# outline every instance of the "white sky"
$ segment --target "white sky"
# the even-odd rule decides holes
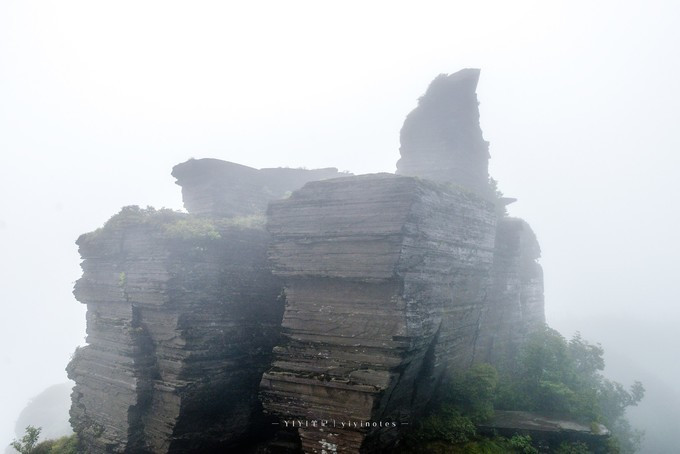
[[[0,258],[0,366],[0,445],[12,437],[14,420],[29,397],[65,378],[64,368],[72,351],[84,339],[84,309],[70,294],[80,272],[75,240],[79,234],[97,228],[123,205],[134,204],[181,208],[180,192],[169,173],[173,165],[192,157],[216,157],[252,166],[333,167],[360,173],[395,170],[402,121],[434,76],[467,67],[483,68],[478,91],[485,138],[491,142],[491,171],[505,194],[519,199],[510,212],[531,222],[542,245],[548,320],[569,337],[577,328],[609,350],[618,349],[597,336],[604,316],[631,330],[610,335],[642,346],[639,351],[677,357],[679,308],[675,282],[679,252],[676,178],[680,140],[676,124],[680,110],[679,3],[671,1],[358,2],[56,1],[0,0]],[[634,325],[639,320],[669,331],[666,344]],[[673,384],[680,380],[678,369],[667,365],[657,371],[663,381]],[[631,362],[651,364],[638,356]]]

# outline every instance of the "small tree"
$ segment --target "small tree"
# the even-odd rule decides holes
[[[39,436],[41,431],[40,427],[37,428],[33,426],[29,425],[26,429],[25,435],[19,440],[15,440],[9,445],[21,454],[31,454],[34,452],[35,448],[38,443]]]

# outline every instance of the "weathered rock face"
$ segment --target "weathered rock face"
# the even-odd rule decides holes
[[[292,191],[301,188],[306,182],[338,177],[342,175],[334,168],[308,170],[304,169],[278,168],[256,169],[231,162],[214,159],[192,159],[174,167],[172,173],[181,187],[184,205],[188,212],[195,214],[218,216],[243,216],[264,215],[269,201],[282,198]]]
[[[406,423],[421,411],[448,370],[467,368],[473,359],[479,322],[490,281],[494,245],[495,217],[493,204],[468,192],[407,177],[378,174],[309,183],[289,199],[270,204],[268,228],[273,237],[271,256],[275,274],[285,279],[287,304],[282,324],[285,341],[275,349],[274,366],[262,377],[263,406],[284,420],[387,421]],[[317,428],[299,428],[305,452],[319,452],[324,447],[350,453],[387,446],[396,434],[395,428],[346,430],[337,425],[322,432]]]
[[[266,263],[267,233],[260,229],[232,227],[227,220],[220,223],[167,211],[142,210],[129,206],[97,231],[80,237],[78,243],[83,261],[83,275],[73,291],[77,299],[87,305],[87,346],[78,351],[68,368],[69,377],[75,381],[70,419],[86,452],[124,452],[129,453],[206,452],[238,443],[260,419],[257,389],[261,375],[270,362],[271,349],[277,342],[283,302],[279,299],[281,284],[271,273]]]
[[[340,426],[338,421],[405,422],[418,415],[433,397],[449,372],[462,371],[474,361],[501,365],[518,348],[528,333],[544,324],[542,272],[536,261],[541,251],[527,222],[506,217],[502,206],[512,199],[499,198],[488,179],[488,144],[481,136],[476,88],[480,71],[470,69],[435,79],[413,112],[407,118],[401,132],[401,157],[397,173],[417,178],[372,175],[310,183],[286,200],[270,204],[268,228],[274,239],[270,251],[274,273],[285,281],[287,301],[282,326],[285,341],[276,348],[273,367],[264,374],[261,387],[264,407],[285,421],[334,421],[323,428],[303,426],[298,428],[305,452],[376,452],[390,445],[396,431],[386,428]]]
[[[505,362],[512,357],[529,333],[545,325],[543,289],[543,275],[541,266],[536,261],[540,256],[540,248],[534,233],[525,221],[516,218],[502,217],[497,224],[493,270],[493,282],[482,320],[476,354],[476,361],[491,363],[501,367],[510,366]]]
[[[480,73],[479,69],[465,69],[450,75],[441,75],[433,81],[416,108],[407,117],[401,131],[401,158],[397,164],[397,173],[433,180],[453,183],[496,203],[498,218],[493,261],[493,278],[483,312],[480,333],[476,347],[475,360],[502,366],[503,360],[512,356],[528,333],[545,324],[542,269],[536,260],[540,257],[540,248],[533,232],[524,220],[505,217],[503,207],[516,199],[497,197],[488,175],[489,144],[483,139],[479,121],[479,113],[476,89]]]
[[[381,452],[394,443],[402,423],[414,422],[452,372],[462,371],[476,361],[501,365],[528,333],[544,323],[542,272],[536,261],[541,251],[527,223],[504,216],[501,207],[510,200],[498,198],[488,181],[488,144],[482,138],[476,92],[478,69],[437,77],[404,124],[398,175],[382,174],[340,178],[336,169],[257,169],[212,159],[190,160],[173,168],[189,214],[126,208],[99,230],[79,238],[83,274],[73,293],[88,306],[88,346],[78,351],[67,370],[75,383],[70,419],[86,452],[163,453],[242,451],[267,430],[262,408],[290,425],[299,420],[297,429],[304,452]],[[282,430],[277,447],[294,450],[297,440]],[[307,424],[326,422],[321,429]],[[267,231],[263,229],[268,204]]]
[[[412,176],[443,182],[451,182],[483,195],[492,195],[488,183],[488,174],[489,144],[483,139],[479,121],[479,111],[476,91],[480,69],[464,69],[450,75],[440,75],[430,85],[424,96],[419,99],[418,107],[407,116],[400,134],[401,145],[400,149],[401,157],[397,164],[397,174]]]

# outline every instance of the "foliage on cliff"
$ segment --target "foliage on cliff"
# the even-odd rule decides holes
[[[40,427],[28,426],[24,435],[20,440],[15,440],[9,445],[21,454],[78,454],[77,443],[77,436],[74,434],[70,436],[66,436],[53,440],[47,440],[39,442],[40,433],[42,429]]]
[[[61,437],[55,440],[47,440],[38,444],[32,454],[78,454],[82,451],[78,451],[78,442],[77,435],[75,435]]]
[[[638,404],[644,396],[644,387],[637,381],[627,390],[619,383],[610,380],[601,375],[604,368],[604,349],[599,345],[590,344],[577,333],[568,341],[555,330],[545,327],[527,340],[512,367],[502,371],[494,408],[512,410],[523,410],[558,415],[576,420],[586,424],[599,423],[609,428],[613,435],[613,441],[617,446],[611,448],[622,453],[632,453],[638,449],[642,433],[631,429],[625,418],[625,408]]]
[[[636,382],[627,390],[620,384],[605,378],[602,374],[604,367],[603,350],[601,346],[588,343],[578,334],[568,341],[556,331],[546,327],[531,336],[512,362],[512,366],[498,372],[491,366],[482,364],[473,367],[456,378],[432,413],[419,424],[405,439],[406,448],[403,452],[440,452],[444,453],[485,452],[537,452],[527,437],[509,439],[501,437],[490,439],[479,435],[474,426],[492,417],[495,409],[527,411],[553,415],[581,422],[596,428],[603,423],[612,433],[608,448],[611,453],[627,454],[636,452],[639,448],[642,433],[632,429],[625,418],[625,408],[638,404],[645,394],[641,382]],[[588,452],[582,443],[562,443],[555,452],[573,453]]]
[[[14,439],[10,446],[21,454],[33,454],[38,443],[39,437],[41,430],[40,426],[37,428],[33,426],[29,425],[26,429],[24,436],[19,440]]]
[[[220,231],[224,229],[264,229],[266,218],[261,215],[237,216],[217,218],[210,218],[183,213],[165,208],[158,209],[148,206],[144,208],[134,205],[122,207],[120,212],[111,217],[104,226],[91,233],[83,235],[79,241],[86,241],[94,239],[101,235],[123,229],[130,226],[147,226],[157,229],[159,233],[168,238],[193,241],[202,240],[216,240],[221,238]]]
[[[532,446],[530,437],[518,435],[508,438],[498,436],[491,439],[477,433],[476,424],[487,420],[493,416],[493,404],[498,384],[498,374],[495,368],[487,364],[478,364],[455,378],[434,411],[419,424],[416,429],[408,434],[400,453],[436,453],[447,454],[470,453],[507,454],[535,454],[539,452]]]

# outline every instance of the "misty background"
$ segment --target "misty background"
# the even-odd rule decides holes
[[[482,68],[478,92],[484,136],[491,144],[490,172],[506,196],[519,198],[508,210],[532,224],[543,249],[547,322],[569,338],[579,330],[587,340],[603,344],[607,364],[606,375],[627,385],[639,378],[647,389],[647,397],[630,417],[648,430],[646,452],[654,452],[654,439],[677,436],[680,402],[680,368],[676,349],[680,344],[676,257],[680,256],[678,194],[680,82],[680,4],[672,1],[464,2],[248,2],[247,6],[215,1],[0,1],[0,388],[0,450],[13,439],[15,422],[28,401],[49,386],[66,381],[65,367],[76,346],[85,343],[85,308],[70,294],[80,272],[75,238],[100,226],[126,204],[182,209],[180,189],[169,174],[173,165],[191,158],[213,157],[255,167],[335,167],[355,173],[393,172],[399,155],[399,129],[434,76],[468,67]]]

